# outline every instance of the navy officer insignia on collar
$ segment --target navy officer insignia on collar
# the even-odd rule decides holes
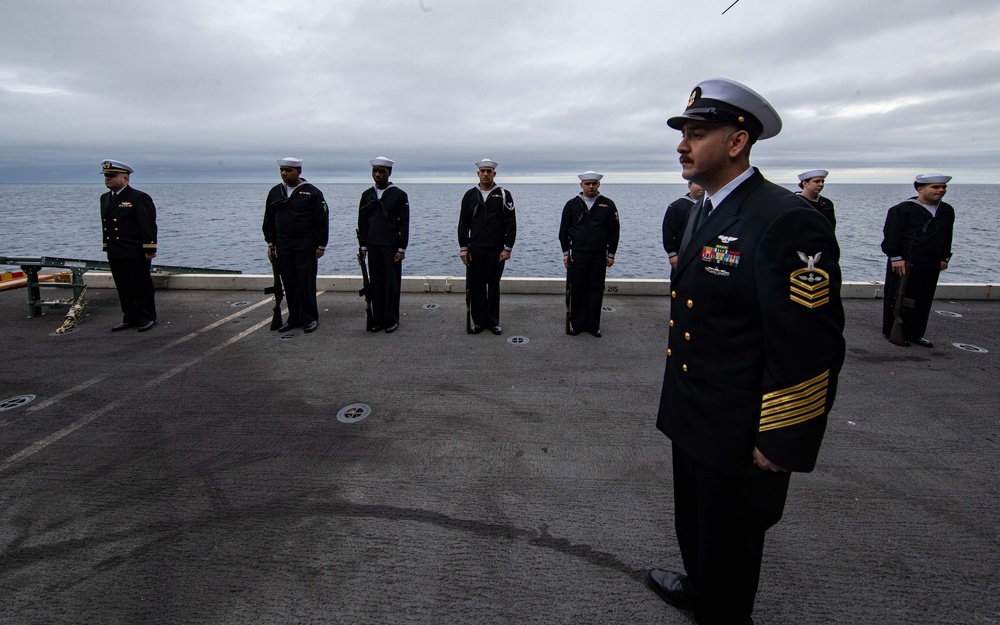
[[[811,256],[798,250],[797,255],[806,267],[797,269],[790,274],[790,301],[810,309],[818,308],[829,302],[829,274],[816,266],[822,255],[822,251]]]

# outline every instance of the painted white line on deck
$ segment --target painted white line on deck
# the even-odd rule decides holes
[[[63,399],[92,386],[106,379],[109,376],[105,375],[90,379],[77,386],[62,392],[54,396],[27,409],[27,412],[34,412],[48,407]]]
[[[68,435],[99,417],[105,414],[119,405],[124,402],[125,398],[114,401],[94,411],[70,425],[39,441],[33,444],[21,451],[6,459],[0,467],[0,475],[13,465],[30,456]]]
[[[150,355],[158,355],[191,339],[195,338],[220,326],[244,315],[249,311],[274,301],[272,296],[230,315],[150,352]],[[60,401],[107,379],[110,376],[106,375],[90,379],[77,386],[60,393],[27,409],[27,412],[32,413],[47,408]]]
[[[198,336],[226,323],[242,316],[247,312],[274,301],[273,297],[269,297],[259,302],[244,308],[237,312],[216,321],[203,328],[189,334],[153,351],[150,355],[157,355]]]
[[[99,408],[66,427],[36,442],[28,447],[4,460],[0,467],[0,475],[11,467],[72,433],[146,390],[158,385],[191,367],[223,349],[235,343],[263,327],[270,325],[271,319],[265,319],[206,351],[201,355],[174,368],[149,381],[139,390]],[[177,345],[244,313],[249,308],[219,321],[168,345],[158,351]],[[48,405],[100,381],[108,376],[96,378],[52,398]],[[274,301],[271,297],[253,306],[253,308]],[[316,295],[323,294],[320,290]]]

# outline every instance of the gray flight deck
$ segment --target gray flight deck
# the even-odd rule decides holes
[[[393,335],[365,333],[362,300],[348,292],[320,294],[320,331],[281,338],[269,330],[270,298],[253,291],[159,291],[159,325],[150,333],[108,331],[121,318],[114,289],[91,289],[85,323],[70,335],[54,336],[66,308],[27,320],[24,290],[0,292],[0,468],[0,624],[481,624],[500,623],[689,624],[692,617],[665,604],[643,583],[647,567],[681,565],[673,532],[669,442],[654,427],[665,349],[669,299],[655,296],[607,296],[602,338],[565,336],[563,298],[557,295],[504,295],[502,336],[465,334],[464,298],[458,293],[403,294],[401,329]],[[879,335],[881,300],[847,299],[847,359],[817,470],[794,476],[784,519],[769,534],[755,616],[756,625],[942,623],[1000,624],[1000,368],[1000,304],[994,301],[938,301],[930,322],[933,349],[894,347]],[[371,416],[351,424],[337,420],[338,410],[356,403],[371,406]],[[988,354],[958,349],[953,343],[980,346]]]

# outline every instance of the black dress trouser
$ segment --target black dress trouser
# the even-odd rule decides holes
[[[673,444],[673,461],[675,510],[675,527],[685,569],[694,588],[696,601],[695,620],[700,625],[741,625],[747,622],[752,613],[759,579],[765,532],[781,519],[791,475],[787,472],[772,472],[752,467],[752,473],[744,477],[735,477],[717,472],[698,462]]]
[[[902,313],[904,338],[911,341],[924,337],[940,273],[940,263],[924,264],[912,263],[909,268],[910,272],[904,297],[914,299],[914,309],[903,308]],[[883,334],[889,337],[894,320],[893,309],[901,277],[893,273],[890,260],[887,264],[883,309]]]
[[[367,254],[372,292],[371,297],[374,322],[377,327],[389,328],[399,322],[399,314],[402,268],[402,262],[393,262],[397,249],[390,246],[369,246]]]
[[[150,275],[151,261],[144,257],[120,260],[109,260],[109,264],[118,294],[123,315],[123,322],[135,325],[143,325],[157,319],[155,304],[155,289]]]
[[[316,298],[316,281],[318,265],[315,246],[298,246],[294,247],[277,247],[277,263],[285,294],[289,313],[287,323],[294,327],[301,326],[318,320],[318,306]]]
[[[500,284],[505,262],[498,260],[504,247],[478,247],[470,246],[468,251],[471,258],[469,272],[471,287],[471,314],[473,324],[491,328],[500,324]]]
[[[600,330],[600,323],[607,268],[607,252],[572,251],[571,308],[571,324],[574,331],[596,332]]]

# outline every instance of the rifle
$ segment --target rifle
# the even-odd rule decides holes
[[[566,315],[565,330],[567,335],[572,335],[573,331],[571,319],[572,315],[572,288],[573,266],[572,255],[571,252],[568,258],[566,284],[565,290],[566,306]]]
[[[273,285],[264,289],[264,294],[273,294],[275,301],[270,329],[272,331],[277,330],[282,324],[281,304],[284,298],[284,292],[282,286],[280,274],[275,261],[273,258],[269,258],[272,266],[273,281]]]
[[[365,297],[366,307],[366,331],[372,331],[375,326],[371,296],[370,280],[367,266],[362,254],[361,246],[359,244],[359,249],[357,259],[359,265],[362,273],[363,288],[359,290],[359,296]],[[360,238],[360,233],[357,229],[356,231]]]
[[[468,335],[473,333],[472,329],[471,300],[471,266],[472,262],[471,251],[467,256],[465,287],[466,317],[466,327]]]
[[[895,296],[892,308],[894,319],[889,337],[890,342],[897,345],[903,346],[908,344],[903,331],[903,307],[913,309],[915,305],[914,299],[904,297],[905,292],[908,280],[911,270],[911,263],[906,262],[904,274],[901,278]]]

